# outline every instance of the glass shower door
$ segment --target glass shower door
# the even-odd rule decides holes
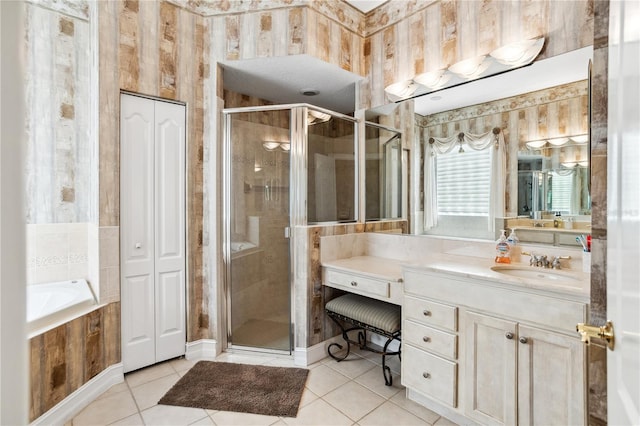
[[[290,302],[291,297],[290,274],[290,257],[288,233],[290,210],[289,198],[290,164],[290,110],[251,110],[245,112],[231,112],[226,115],[227,170],[226,221],[227,249],[225,255],[227,269],[228,331],[229,347],[247,347],[255,349],[283,351],[291,351]]]

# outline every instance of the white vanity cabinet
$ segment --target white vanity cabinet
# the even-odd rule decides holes
[[[405,294],[403,301],[402,381],[408,390],[408,397],[459,423],[470,422],[492,425],[561,425],[586,423],[586,350],[575,331],[575,324],[586,320],[587,303],[579,297],[565,297],[553,293],[465,276],[436,272],[416,267],[406,267],[404,271]],[[423,316],[419,302],[429,303],[431,315]],[[429,342],[421,342],[422,337],[427,337]],[[441,312],[453,312],[449,317]]]
[[[564,425],[583,424],[585,420],[585,394],[584,385],[585,351],[583,343],[578,339],[504,319],[467,311],[465,329],[466,349],[466,374],[462,384],[466,398],[465,415],[483,424],[498,425],[554,425]]]
[[[401,267],[399,262],[387,260],[369,256],[358,256],[354,257],[322,262],[322,285],[357,294],[401,306],[403,292]]]
[[[415,389],[453,408],[457,405],[457,326],[458,311],[457,307],[413,295],[405,295],[403,300],[402,347],[402,382],[404,386]]]

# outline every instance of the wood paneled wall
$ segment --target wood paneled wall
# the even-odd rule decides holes
[[[587,82],[585,80],[487,103],[444,112],[425,117],[418,121],[423,128],[420,137],[423,143],[431,137],[448,137],[463,131],[478,134],[486,133],[495,127],[502,128],[506,147],[507,164],[505,208],[508,216],[515,216],[517,212],[517,153],[526,149],[525,142],[538,139],[583,134],[588,133],[588,107]]]
[[[203,200],[204,194],[203,175],[204,101],[204,83],[209,75],[209,48],[208,25],[204,18],[169,2],[127,0],[114,2],[99,2],[100,95],[100,226],[119,226],[119,93],[123,90],[185,102],[187,106],[187,154],[188,274],[188,341],[210,338],[208,314],[206,309],[208,294],[204,282],[203,259]]]
[[[211,62],[304,54],[308,54],[357,74],[363,74],[361,63],[363,38],[347,26],[319,12],[311,7],[300,6],[262,11],[253,11],[241,14],[226,14],[209,17],[211,32]]]
[[[120,362],[120,303],[116,302],[105,306],[85,315],[30,339],[29,347],[30,353],[30,389],[29,420],[32,421],[53,407],[92,378],[109,366]]]
[[[446,67],[462,60],[488,53],[495,48],[519,40],[543,35],[547,39],[539,60],[593,44],[593,0],[556,1],[552,0],[506,2],[497,0],[478,1],[442,0],[433,2],[407,2],[412,8],[413,14],[398,12],[398,2],[392,1],[367,17],[367,24],[376,25],[366,37],[364,52],[364,74],[370,77],[370,98],[363,100],[370,108],[388,103],[384,94],[384,87],[394,82],[411,78],[417,74]]]

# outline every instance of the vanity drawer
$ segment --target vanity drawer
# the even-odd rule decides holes
[[[453,331],[457,331],[457,308],[452,306],[446,305],[425,299],[417,298],[409,296],[405,296],[403,306],[403,311],[406,319],[410,319],[422,324],[433,326]]]
[[[457,336],[453,334],[438,330],[412,321],[407,320],[403,322],[402,337],[403,341],[424,350],[455,360],[457,357]]]
[[[329,269],[325,269],[324,278],[324,284],[336,288],[342,288],[346,291],[359,294],[381,298],[390,298],[390,283],[386,281],[378,280],[352,274],[344,273]]]
[[[456,383],[457,377],[457,364],[413,347],[410,345],[404,345],[402,363],[403,367],[402,380],[404,386],[436,399],[452,407],[457,407],[457,388]]]

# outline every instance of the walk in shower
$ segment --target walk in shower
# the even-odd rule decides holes
[[[295,226],[318,222],[356,221],[358,213],[357,196],[357,121],[351,117],[306,105],[279,106],[224,109],[225,135],[224,161],[225,165],[225,231],[224,256],[226,273],[227,327],[229,347],[236,347],[290,352],[292,348],[292,302],[291,267],[295,254],[290,251],[290,228]],[[335,185],[346,181],[346,185]]]

